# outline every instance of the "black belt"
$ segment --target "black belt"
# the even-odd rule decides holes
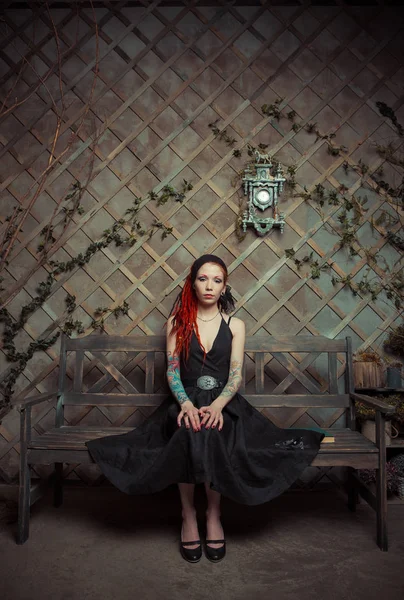
[[[220,381],[214,377],[210,375],[201,375],[198,379],[191,382],[184,381],[183,384],[185,387],[189,386],[193,386],[203,390],[210,390],[215,389],[220,387],[224,387],[225,383],[224,381]]]

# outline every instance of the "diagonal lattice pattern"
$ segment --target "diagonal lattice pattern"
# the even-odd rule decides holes
[[[40,73],[52,68],[57,53],[52,24],[57,26],[63,59],[59,75],[55,68],[43,86],[35,87],[35,74],[26,68],[13,89],[14,96],[32,94],[0,122],[0,209],[2,224],[15,205],[27,203],[26,193],[48,161],[56,119],[48,90],[56,95],[61,81],[67,102],[58,143],[61,149],[84,116],[78,138],[51,173],[29,216],[8,263],[5,282],[11,289],[28,273],[32,274],[8,307],[13,316],[35,295],[35,286],[46,277],[46,266],[36,269],[38,242],[60,200],[75,180],[91,179],[82,200],[83,214],[76,214],[65,235],[57,241],[52,259],[67,261],[102,236],[139,196],[145,198],[150,189],[158,193],[168,184],[178,188],[184,178],[194,184],[183,203],[158,204],[144,199],[139,218],[146,227],[156,220],[173,229],[164,240],[158,233],[129,247],[108,246],[84,266],[60,277],[49,300],[28,320],[17,342],[21,348],[40,336],[54,332],[67,320],[65,293],[76,295],[77,308],[72,316],[82,321],[89,334],[96,307],[129,304],[129,314],[117,320],[112,314],[105,319],[105,333],[160,334],[190,263],[203,252],[215,252],[228,263],[239,315],[246,321],[248,334],[322,334],[332,338],[352,335],[354,347],[379,343],[399,313],[384,297],[355,296],[343,285],[332,285],[329,273],[313,280],[309,270],[299,269],[285,256],[285,248],[294,248],[299,259],[310,253],[322,263],[332,263],[332,274],[360,279],[368,265],[363,248],[352,258],[338,244],[339,207],[325,206],[321,216],[315,203],[285,192],[280,204],[288,222],[283,236],[275,232],[262,239],[250,231],[241,243],[234,230],[242,193],[237,175],[244,162],[233,155],[235,148],[246,152],[247,144],[269,144],[269,152],[285,166],[296,165],[297,191],[320,184],[332,191],[343,185],[357,198],[367,196],[367,211],[357,239],[392,267],[402,258],[386,240],[382,226],[370,226],[387,205],[369,175],[360,176],[352,167],[362,160],[368,164],[370,173],[382,165],[387,183],[397,186],[402,176],[398,167],[383,162],[374,145],[398,140],[395,128],[377,110],[376,101],[386,102],[401,120],[404,86],[402,22],[390,8],[376,5],[363,10],[346,6],[244,6],[238,2],[213,7],[193,2],[173,6],[160,2],[135,6],[124,1],[95,9],[37,8],[4,11],[5,33],[0,44],[0,80],[6,94],[12,88],[26,56]],[[103,385],[110,390],[142,386],[144,375],[143,357],[108,357],[108,369],[97,356],[85,356],[84,385],[91,390]],[[58,370],[58,345],[35,355],[18,381],[17,396],[55,389]],[[137,425],[151,409],[94,408],[76,407],[65,412],[70,424]],[[16,479],[18,468],[18,415],[12,411],[0,427],[0,477],[8,483]],[[276,409],[266,415],[281,425],[339,425],[341,411]],[[271,391],[287,376],[282,357],[267,357],[265,389]],[[303,125],[314,122],[324,135],[335,133],[334,143],[347,147],[345,156],[330,156],[326,141],[306,132]],[[306,365],[302,356],[305,382],[326,390],[322,359]],[[295,131],[289,118],[273,119],[262,114],[261,106],[279,100],[283,113],[294,111],[302,129]],[[38,434],[53,426],[54,409],[48,404],[33,412]],[[95,482],[100,475],[91,469],[69,464],[65,475]],[[217,121],[236,142],[231,148],[213,134],[208,124]],[[246,386],[253,385],[254,363],[246,359]],[[85,111],[97,64],[98,70],[90,111]],[[371,267],[375,278],[386,278],[385,270],[376,264]],[[164,364],[162,360],[155,377],[164,386]],[[4,376],[9,367],[2,354],[0,368]],[[116,381],[112,374],[120,371],[126,380]],[[290,389],[297,391],[302,384],[295,382]],[[47,474],[47,467],[37,470],[40,476]],[[98,44],[93,23],[98,25]]]

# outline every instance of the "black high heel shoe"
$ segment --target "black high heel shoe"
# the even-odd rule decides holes
[[[180,544],[180,551],[183,558],[188,562],[195,563],[199,562],[202,556],[202,548],[200,540],[185,542],[184,543],[181,539]],[[186,546],[194,545],[199,543],[199,547],[192,549],[186,548]],[[182,531],[181,536],[182,538]]]
[[[206,544],[205,549],[207,558],[212,562],[218,562],[222,560],[225,556],[226,552],[226,544],[225,539],[217,540],[212,540],[206,539]],[[216,548],[208,547],[208,543],[214,544],[223,543],[223,546]]]

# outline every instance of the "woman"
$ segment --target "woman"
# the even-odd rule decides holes
[[[241,373],[244,355],[245,326],[242,320],[228,316],[234,309],[234,301],[227,283],[227,267],[218,256],[204,255],[195,261],[171,312],[167,325],[167,377],[172,394],[143,424],[133,431],[119,436],[110,436],[86,443],[89,451],[104,473],[119,489],[131,494],[156,492],[173,483],[178,483],[182,506],[181,554],[188,562],[199,562],[202,551],[193,499],[195,484],[204,482],[207,498],[206,525],[207,537],[205,547],[207,558],[215,563],[225,557],[226,547],[220,519],[220,500],[222,494],[238,502],[251,505],[263,503],[279,495],[292,484],[316,456],[324,435],[317,431],[279,429],[237,393],[242,379]]]

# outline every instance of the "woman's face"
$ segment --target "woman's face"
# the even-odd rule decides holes
[[[197,298],[199,303],[207,307],[215,305],[219,301],[221,293],[225,290],[226,284],[223,271],[221,267],[214,263],[205,263],[198,271],[195,279],[194,286]]]

